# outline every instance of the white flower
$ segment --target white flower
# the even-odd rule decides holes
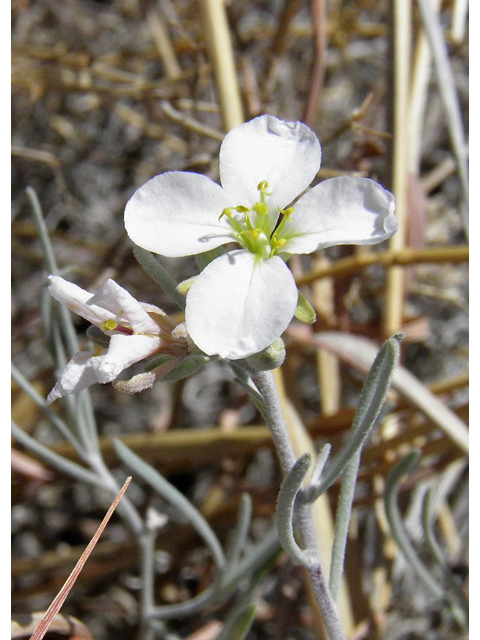
[[[110,338],[108,348],[79,352],[68,362],[57,383],[47,398],[48,405],[60,397],[86,388],[96,383],[105,383],[113,381],[125,369],[135,363],[161,350],[164,344],[164,339],[174,326],[162,310],[154,306],[139,302],[122,287],[110,279],[93,295],[76,285],[58,276],[50,276],[48,290],[51,295],[74,312],[90,322]]]
[[[393,195],[372,180],[349,177],[332,178],[317,185],[295,202],[316,176],[320,166],[321,146],[315,134],[301,122],[286,122],[265,114],[232,130],[225,137],[220,150],[220,186],[204,175],[186,172],[168,172],[155,177],[138,189],[128,203],[125,212],[126,230],[133,242],[145,249],[164,256],[177,257],[198,254],[234,241],[242,248],[230,251],[210,263],[195,280],[187,295],[186,324],[192,340],[207,354],[236,360],[260,351],[273,342],[285,330],[293,316],[297,305],[298,293],[294,279],[285,262],[292,254],[307,253],[337,244],[376,244],[392,236],[397,228]]]

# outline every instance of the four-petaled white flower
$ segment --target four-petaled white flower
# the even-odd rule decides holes
[[[220,150],[220,186],[204,175],[187,172],[168,172],[155,177],[135,192],[125,208],[126,231],[134,243],[147,250],[168,257],[195,255],[231,242],[237,242],[241,248],[227,252],[211,262],[196,278],[187,295],[186,306],[186,327],[193,341],[208,355],[219,355],[228,359],[239,359],[261,351],[283,333],[294,315],[298,300],[298,292],[292,273],[284,262],[293,254],[306,254],[337,244],[376,244],[392,236],[397,229],[393,195],[370,179],[350,177],[333,178],[320,183],[296,200],[314,179],[320,167],[321,146],[314,132],[301,122],[286,122],[265,114],[232,130],[225,137]]]
[[[168,335],[174,326],[162,310],[155,306],[140,302],[114,281],[109,278],[94,295],[76,285],[58,276],[50,276],[48,290],[51,295],[74,312],[90,322],[110,338],[108,348],[99,347],[95,350],[78,352],[67,364],[55,386],[48,396],[47,403],[51,403],[58,398],[86,388],[96,383],[106,383],[115,380],[122,371],[137,362],[163,349],[166,340],[170,353],[173,345],[169,344]]]

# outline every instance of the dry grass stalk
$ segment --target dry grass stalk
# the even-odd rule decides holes
[[[392,177],[392,190],[396,199],[396,213],[399,223],[399,230],[389,242],[390,251],[398,251],[404,248],[408,221],[407,200],[407,191],[408,187],[407,178],[410,139],[404,134],[408,129],[408,115],[410,75],[411,35],[411,0],[391,0],[393,23],[393,62],[393,100],[391,107],[393,114]],[[404,272],[402,268],[397,266],[392,266],[387,270],[386,299],[384,314],[383,333],[386,338],[401,329],[403,321],[404,297]]]
[[[227,131],[243,123],[244,118],[236,70],[235,61],[229,27],[226,13],[224,0],[201,0],[199,4],[205,31],[205,39],[212,63],[224,129]]]
[[[395,249],[383,252],[359,252],[351,257],[340,259],[329,265],[316,266],[309,272],[297,278],[297,284],[302,285],[311,283],[318,279],[335,276],[344,277],[358,273],[359,271],[372,265],[381,264],[388,268],[398,264],[403,266],[430,263],[458,263],[467,262],[469,258],[469,247],[464,245],[457,246],[412,248],[407,247],[396,250]]]
[[[32,635],[30,640],[41,640],[45,636],[52,621],[58,613],[73,587],[78,576],[81,572],[85,563],[93,550],[104,530],[117,506],[128,487],[132,478],[128,477],[120,491],[112,503],[97,530],[63,586],[47,610],[43,618],[39,623]]]

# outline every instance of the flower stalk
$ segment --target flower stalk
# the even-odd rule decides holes
[[[305,502],[299,502],[295,520],[303,546],[303,550],[296,545],[293,535],[293,513],[294,501],[310,465],[309,456],[304,456],[297,461],[289,436],[278,393],[273,372],[267,371],[255,374],[252,378],[263,398],[266,419],[271,431],[282,469],[286,478],[279,499],[279,507],[285,505],[285,509],[281,508],[277,510],[277,522],[281,542],[286,541],[290,551],[294,550],[294,559],[305,567],[320,611],[331,640],[345,640],[345,638],[337,608],[329,590],[328,584],[321,565],[317,547],[311,505]]]

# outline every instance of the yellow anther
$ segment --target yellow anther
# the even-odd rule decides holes
[[[258,191],[265,193],[267,192],[265,191],[269,188],[268,186],[268,182],[266,181],[261,181],[258,185],[257,187]]]
[[[260,202],[253,205],[253,207],[254,211],[258,214],[260,215],[264,215],[268,214],[269,209],[267,204]]]
[[[280,248],[286,244],[286,239],[282,238],[277,238],[273,239],[274,250],[276,250]]]
[[[232,215],[231,209],[227,208],[225,208],[222,212],[219,217],[219,220],[225,215],[230,218]]]
[[[242,205],[238,205],[240,206],[235,207],[235,210],[240,213],[247,213],[251,210],[247,207]]]
[[[111,319],[104,321],[102,326],[104,331],[112,331],[116,329],[118,325],[118,324],[115,320]]]
[[[282,210],[283,209],[279,209],[279,212],[284,216],[287,218],[294,212],[294,207],[287,207],[289,208]]]
[[[257,240],[260,235],[261,231],[261,230],[257,228],[253,228],[251,229],[245,230],[239,233],[241,234],[238,234],[242,236],[245,238],[250,238],[254,240]]]

